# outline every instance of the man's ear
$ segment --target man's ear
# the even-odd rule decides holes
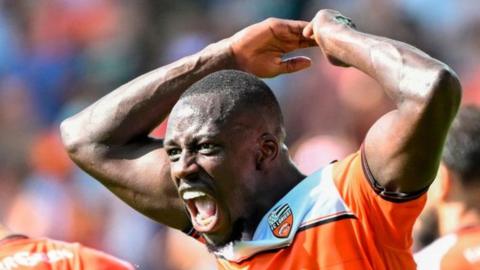
[[[264,133],[259,137],[257,154],[256,159],[256,169],[261,170],[265,168],[274,161],[277,157],[279,153],[279,143],[277,138],[273,135],[269,133]]]

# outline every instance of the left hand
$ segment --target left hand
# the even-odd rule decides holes
[[[356,29],[356,27],[352,20],[335,10],[324,9],[319,11],[308,25],[303,30],[303,37],[315,40],[325,56],[331,64],[338,66],[349,67],[349,64],[342,61],[333,55],[336,47],[332,40],[341,33],[346,30]]]

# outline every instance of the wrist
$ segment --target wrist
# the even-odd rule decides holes
[[[219,70],[230,69],[238,69],[238,66],[236,62],[235,58],[229,39],[224,39],[217,42],[211,44],[204,48],[200,53],[200,62],[208,66],[210,70],[210,72],[214,72]]]
[[[340,66],[351,66],[352,55],[361,44],[358,44],[358,40],[356,36],[357,31],[353,28],[349,26],[342,23],[339,23],[322,34],[322,50],[325,55],[329,59],[331,63]]]

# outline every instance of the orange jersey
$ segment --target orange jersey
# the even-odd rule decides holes
[[[480,269],[480,227],[473,227],[463,229],[457,232],[446,235],[438,239],[414,255],[417,262],[419,270],[427,269],[430,270],[445,270],[449,269],[462,270],[469,270]]]
[[[33,239],[25,237],[14,237],[16,238],[6,239],[0,242],[0,270],[82,270],[86,269],[105,270],[109,269],[118,270],[130,270],[134,268],[128,263],[102,252],[82,246],[76,243],[68,243],[46,239]]]
[[[371,176],[366,162],[362,162],[361,153],[357,152],[344,160],[330,165],[303,180],[273,207],[261,220],[251,241],[236,241],[215,252],[220,269],[279,270],[295,269],[362,270],[374,269],[403,270],[416,269],[410,249],[412,244],[411,232],[415,220],[425,204],[426,196],[424,192],[400,198],[382,190]]]

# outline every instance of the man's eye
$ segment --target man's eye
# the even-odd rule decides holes
[[[198,151],[202,153],[206,153],[206,154],[210,153],[215,149],[215,145],[210,143],[203,143],[198,145]]]
[[[168,149],[167,152],[168,156],[172,159],[177,157],[181,154],[181,150],[179,149]]]

